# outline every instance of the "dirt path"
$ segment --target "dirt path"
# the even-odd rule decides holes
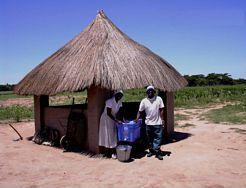
[[[33,99],[31,98],[12,98],[14,99],[9,99],[2,101],[0,101],[0,108],[3,108],[15,105],[17,105],[29,107],[33,106]]]
[[[0,187],[8,188],[9,187],[53,187],[115,187],[119,188],[152,187],[177,187],[214,188],[231,187],[242,188],[246,187],[246,135],[237,133],[229,128],[236,128],[245,129],[246,125],[224,125],[208,124],[204,121],[199,121],[191,118],[191,122],[197,126],[176,129],[178,135],[190,135],[188,138],[162,146],[162,150],[171,152],[171,156],[165,156],[163,161],[160,161],[155,158],[150,158],[144,157],[129,163],[121,163],[116,160],[106,159],[92,158],[76,153],[63,153],[62,150],[46,146],[41,146],[34,144],[26,139],[17,142],[12,140],[18,138],[11,128],[4,124],[0,124]],[[34,122],[27,123],[16,123],[14,125],[25,138],[33,135],[34,129]]]
[[[29,97],[31,98],[13,98],[1,101],[0,102],[0,108],[3,108],[15,105],[18,105],[28,107],[32,107],[33,105],[33,98]],[[65,101],[69,99],[68,96],[51,96],[50,99],[50,103],[53,103],[58,105],[59,104],[64,104]]]
[[[202,116],[205,113],[209,111],[214,109],[218,109],[222,108],[227,105],[231,104],[235,104],[234,103],[228,102],[226,103],[221,104],[217,105],[214,105],[206,108],[190,109],[186,109],[178,108],[180,109],[175,109],[175,113],[174,111],[175,116],[178,115],[184,116],[184,120],[180,120],[176,121],[176,123],[178,126],[179,127],[185,127],[185,124],[189,124],[188,125],[187,127],[192,126],[198,124],[210,124],[210,122],[205,120]]]

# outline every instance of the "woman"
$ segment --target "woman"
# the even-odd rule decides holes
[[[107,150],[108,155],[111,155],[112,158],[116,158],[115,149],[117,145],[117,132],[116,123],[121,123],[121,121],[116,118],[116,116],[122,106],[122,102],[121,100],[123,96],[123,92],[124,91],[120,90],[115,92],[113,97],[107,100],[106,103],[105,107],[100,119],[99,136],[99,146],[104,146]]]

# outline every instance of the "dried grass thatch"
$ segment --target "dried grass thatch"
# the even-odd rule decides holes
[[[151,51],[147,48],[131,39],[116,27],[101,10],[99,12],[94,21],[82,32],[35,68],[22,79],[14,89],[15,93],[22,94],[47,95],[53,95],[62,92],[68,91],[72,92],[82,90],[92,85],[96,85],[113,90],[120,89],[142,88],[150,84],[154,85],[155,87],[165,91],[174,91],[185,86],[187,82],[169,63]]]

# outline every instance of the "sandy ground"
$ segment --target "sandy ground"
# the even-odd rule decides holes
[[[10,99],[5,100],[1,101],[0,102],[0,108],[3,108],[15,105],[25,106],[28,107],[32,107],[33,105],[33,98],[12,98]],[[59,104],[63,104],[67,99],[71,99],[67,96],[51,96],[50,98],[50,102],[52,103]]]
[[[2,101],[0,101],[0,108],[3,108],[15,105],[17,105],[29,107],[33,106],[33,99],[31,98],[12,98],[14,99],[9,99]]]
[[[77,153],[63,153],[61,149],[37,145],[26,139],[34,134],[34,122],[25,122],[13,124],[19,131],[25,139],[21,141],[13,141],[18,137],[8,125],[4,124],[0,124],[0,188],[14,187],[18,188],[23,187],[87,187],[109,187],[126,188],[145,187],[151,188],[171,187],[220,188],[227,187],[246,188],[246,135],[241,133],[236,132],[233,128],[246,129],[246,125],[225,125],[213,124],[199,120],[198,116],[203,110],[179,110],[177,113],[189,114],[191,119],[179,122],[179,124],[189,123],[195,125],[181,128],[176,128],[176,135],[181,135],[182,139],[176,142],[163,145],[162,150],[171,152],[171,156],[165,156],[162,162],[153,157],[151,158],[144,157],[140,159],[136,159],[129,163],[122,163],[116,160],[111,159],[93,158]]]

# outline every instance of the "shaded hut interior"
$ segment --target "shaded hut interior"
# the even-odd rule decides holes
[[[101,115],[105,106],[105,102],[108,98],[112,97],[112,91],[98,87],[93,86],[93,87],[87,89],[87,99],[85,103],[70,105],[49,105],[49,96],[45,95],[38,96],[34,96],[34,105],[35,127],[35,132],[38,132],[44,126],[59,130],[60,135],[65,135],[67,128],[68,118],[72,107],[74,112],[77,112],[78,116],[84,116],[87,121],[85,126],[80,125],[75,138],[78,143],[80,148],[93,152],[97,153],[99,152],[98,141],[99,123]],[[174,130],[174,92],[160,92],[159,94],[163,99],[165,106],[164,111],[165,117],[165,121],[166,125],[164,131],[165,138],[168,138]],[[130,120],[135,119],[139,107],[140,101],[138,102],[123,102],[123,112],[125,119]]]
[[[99,11],[94,21],[83,31],[70,41],[64,46],[36,67],[19,82],[14,89],[14,93],[25,95],[34,95],[35,133],[44,127],[50,127],[56,129],[63,135],[66,133],[68,117],[72,109],[79,116],[83,116],[86,120],[86,126],[79,131],[77,137],[81,147],[95,153],[99,153],[98,136],[100,117],[104,108],[105,102],[112,94],[114,90],[121,89],[126,90],[136,88],[143,88],[149,85],[153,85],[160,90],[159,94],[163,99],[165,106],[165,132],[166,136],[170,135],[174,130],[174,92],[179,89],[185,86],[187,82],[174,67],[171,66],[168,62],[145,47],[139,44],[120,31],[102,11]],[[64,92],[74,92],[87,90],[87,102],[82,104],[53,106],[49,105],[49,96],[55,95]],[[136,116],[140,101],[123,103],[124,114],[127,119],[132,119]]]

